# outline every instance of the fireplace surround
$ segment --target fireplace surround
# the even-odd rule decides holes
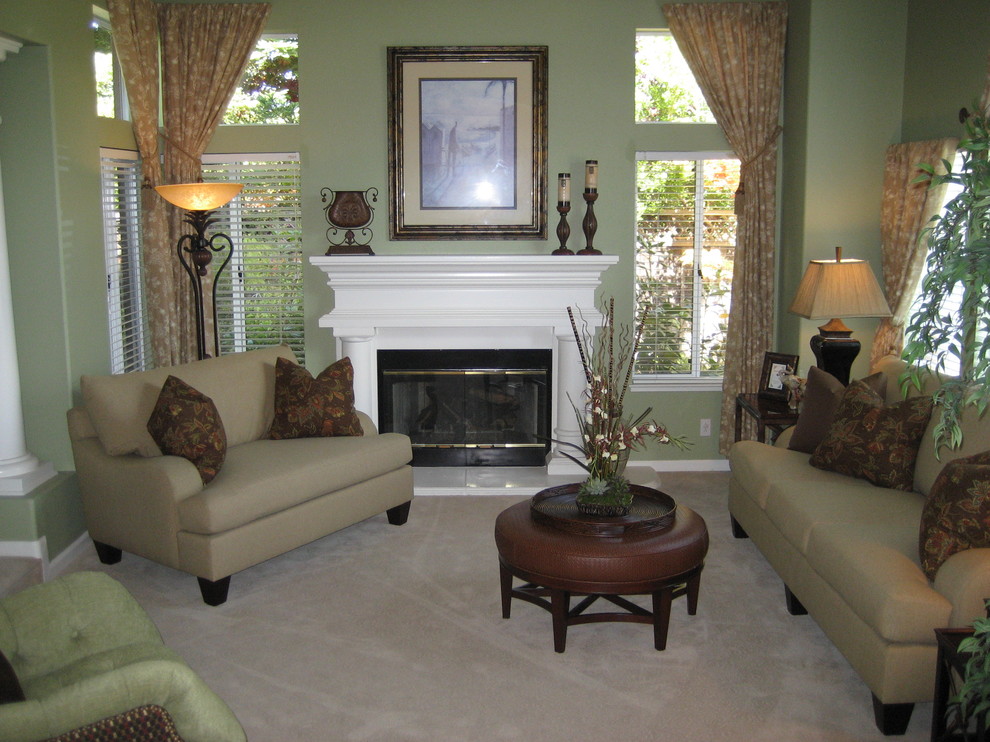
[[[338,359],[348,355],[355,369],[355,405],[381,424],[381,412],[378,400],[378,351],[387,350],[545,349],[551,351],[551,406],[552,438],[580,443],[580,432],[569,399],[580,400],[586,385],[577,346],[566,311],[569,306],[592,328],[602,321],[594,296],[604,271],[619,260],[615,255],[562,256],[542,255],[380,255],[311,256],[310,263],[324,272],[333,296],[333,309],[320,319],[319,325],[333,331]],[[548,473],[566,473],[577,469],[571,461],[553,451],[548,464]]]

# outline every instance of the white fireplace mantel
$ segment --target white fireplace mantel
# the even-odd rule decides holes
[[[338,357],[349,356],[355,370],[355,405],[378,420],[377,387],[377,350],[389,349],[552,349],[554,391],[552,398],[555,439],[573,442],[581,441],[576,420],[568,399],[580,400],[585,388],[582,366],[567,311],[572,306],[578,321],[597,327],[602,317],[596,306],[595,293],[605,269],[619,261],[617,256],[449,255],[339,255],[310,257],[310,262],[324,272],[334,295],[334,309],[320,319],[319,325],[332,330],[336,340]]]

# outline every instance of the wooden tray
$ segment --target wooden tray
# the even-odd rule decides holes
[[[580,484],[572,483],[542,490],[531,498],[531,516],[535,522],[562,530],[592,536],[618,536],[648,533],[664,530],[670,527],[674,520],[676,504],[672,497],[655,489],[638,485],[630,485],[634,498],[628,515],[612,517],[586,515],[579,512],[575,500]]]

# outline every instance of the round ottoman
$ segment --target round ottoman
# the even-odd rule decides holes
[[[602,621],[653,623],[655,648],[662,651],[666,646],[671,600],[687,594],[689,616],[696,613],[701,574],[709,542],[705,521],[691,509],[678,504],[674,521],[666,530],[641,534],[602,536],[577,533],[534,522],[530,512],[530,501],[526,500],[504,510],[495,521],[495,539],[499,556],[503,618],[509,618],[512,597],[538,605],[552,613],[555,652],[564,652],[567,626]],[[583,613],[600,597],[624,610],[620,612]],[[621,596],[647,594],[652,595],[652,611],[648,611]],[[588,596],[571,610],[570,595]],[[513,576],[527,583],[514,589]]]

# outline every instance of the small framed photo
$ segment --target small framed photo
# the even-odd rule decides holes
[[[781,376],[796,373],[798,367],[799,355],[765,352],[758,393],[760,398],[787,402],[787,389]]]

